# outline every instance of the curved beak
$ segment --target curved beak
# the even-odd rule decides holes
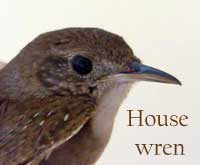
[[[124,72],[114,75],[108,76],[107,79],[109,76],[109,79],[115,79],[116,81],[125,82],[130,82],[143,81],[147,81],[164,83],[181,85],[181,83],[178,79],[171,75],[165,72],[155,68],[142,64],[138,62],[132,62],[130,66],[130,70],[126,72]]]

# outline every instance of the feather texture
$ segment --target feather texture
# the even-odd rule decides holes
[[[29,162],[33,162],[39,159],[43,159],[47,155],[55,148],[64,142],[77,133],[79,129],[83,126],[94,113],[95,111],[94,104],[90,97],[81,96],[77,96],[75,101],[70,98],[72,97],[53,96],[43,99],[36,99],[28,100],[19,103],[17,102],[6,100],[1,100],[0,107],[0,148],[0,164],[12,165],[13,164],[25,164]]]

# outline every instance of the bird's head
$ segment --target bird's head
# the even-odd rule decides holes
[[[34,72],[40,83],[47,89],[60,95],[65,95],[66,92],[71,92],[75,94],[82,94],[99,95],[110,86],[116,83],[127,83],[139,81],[150,81],[177,84],[181,84],[176,78],[162,71],[142,64],[140,60],[134,55],[132,50],[120,36],[114,34],[100,29],[92,28],[71,28],[43,34],[37,38],[24,49],[19,56],[19,58],[23,66],[29,66],[29,72]]]

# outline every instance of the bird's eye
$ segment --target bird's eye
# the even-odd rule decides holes
[[[92,64],[91,60],[87,58],[80,55],[77,55],[73,57],[72,60],[72,66],[73,68],[78,74],[85,75],[91,72],[92,70],[93,65]]]

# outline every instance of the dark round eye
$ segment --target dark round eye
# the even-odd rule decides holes
[[[73,57],[72,60],[72,66],[74,70],[78,73],[82,75],[85,75],[91,72],[92,70],[92,66],[93,68],[92,64],[91,60],[90,60],[87,58],[80,55],[77,55]]]

